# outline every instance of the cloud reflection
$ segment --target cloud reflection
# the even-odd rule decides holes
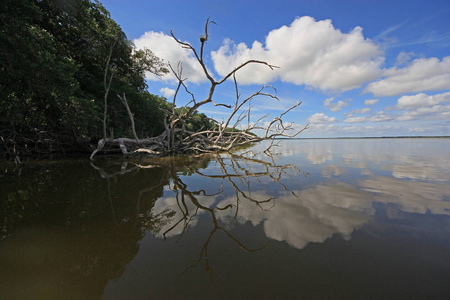
[[[152,212],[154,216],[171,214],[171,216],[168,222],[162,225],[162,226],[154,235],[159,238],[176,236],[182,234],[185,229],[185,226],[194,227],[197,225],[199,215],[206,213],[204,210],[199,210],[197,206],[190,201],[186,201],[183,203],[184,209],[181,208],[179,203],[175,197],[162,197],[155,202]],[[199,196],[196,198],[204,207],[213,207],[215,201],[213,197]]]
[[[339,176],[340,175],[344,173],[345,173],[345,169],[342,168],[336,165],[326,165],[322,170],[322,175],[325,177]]]
[[[374,194],[376,202],[395,204],[399,206],[399,210],[410,213],[417,213],[424,214],[428,212],[436,214],[450,215],[450,202],[444,200],[450,198],[450,186],[446,185],[423,182],[404,181],[388,177],[375,176],[366,180],[362,180],[359,184],[363,189]]]
[[[313,188],[293,192],[299,197],[294,197],[292,193],[281,191],[273,203],[267,203],[262,208],[249,201],[243,201],[231,209],[216,211],[217,219],[225,223],[227,227],[232,227],[235,223],[244,224],[249,222],[254,226],[263,225],[264,232],[267,237],[274,240],[287,242],[291,246],[301,249],[311,243],[320,243],[330,238],[335,234],[341,234],[345,239],[350,239],[352,232],[370,221],[375,213],[374,202],[388,203],[397,205],[399,211],[410,213],[426,213],[450,215],[450,202],[442,200],[450,196],[450,186],[430,183],[404,181],[388,177],[374,176],[369,179],[360,181],[357,186],[340,182],[327,185],[318,185]],[[175,198],[164,198],[157,201],[154,208],[154,213],[161,213],[165,211],[175,211],[170,223],[166,224],[156,236],[162,237],[164,232],[175,226],[173,230],[168,232],[167,237],[179,235],[183,230],[183,223],[175,224],[184,216],[178,206]],[[196,226],[199,213],[194,205],[187,203],[191,216],[195,216],[190,221],[189,226]],[[217,203],[218,208],[237,203],[236,199],[231,196]],[[269,196],[263,191],[252,192],[252,198],[265,199]],[[203,206],[214,207],[214,198],[204,198]]]
[[[450,180],[449,176],[442,170],[441,170],[429,165],[424,165],[416,162],[416,163],[409,164],[405,163],[406,164],[383,165],[383,168],[388,170],[392,172],[393,177],[400,179],[405,178],[420,180],[431,180],[444,182]]]
[[[226,187],[228,181],[224,181],[224,192],[217,196],[202,198],[202,205],[213,211],[214,216],[228,228],[232,228],[235,224],[249,224],[262,227],[266,236],[271,239],[285,242],[294,247],[301,249],[311,243],[323,242],[336,234],[340,234],[348,240],[354,231],[366,224],[375,217],[375,203],[389,204],[388,218],[397,218],[399,212],[405,213],[450,215],[450,187],[447,183],[450,174],[445,169],[449,162],[442,160],[442,153],[438,151],[430,155],[425,149],[433,149],[429,144],[415,141],[423,149],[409,148],[406,141],[402,151],[392,151],[398,144],[370,141],[355,141],[337,142],[339,147],[333,146],[336,141],[323,141],[311,143],[303,141],[290,141],[278,149],[292,155],[296,151],[300,153],[313,164],[321,164],[332,159],[333,163],[317,166],[321,171],[322,176],[319,182],[304,180],[306,184],[303,189],[285,190],[278,189],[271,178],[260,177],[257,182],[240,182],[248,188],[248,196],[255,200],[272,199],[266,202],[249,201],[244,197],[238,200],[231,186]],[[173,218],[156,236],[163,236],[164,231],[177,227],[169,231],[170,236],[180,235],[185,230],[181,221],[185,216],[175,198],[158,199],[153,213],[174,212]],[[189,226],[196,226],[199,214],[203,212],[191,204],[187,204],[189,215]],[[295,175],[289,174],[289,183],[296,183]],[[357,168],[359,172],[350,172],[348,168]],[[228,208],[224,210],[214,210],[215,207]],[[286,159],[283,154],[278,158],[282,161]],[[391,172],[391,176],[386,176],[386,171]]]
[[[361,169],[362,174],[372,172],[374,165],[380,170],[387,170],[391,172],[393,177],[446,182],[450,181],[450,161],[447,157],[450,155],[445,139],[364,139],[360,140],[346,139],[331,140],[298,140],[282,141],[277,150],[283,157],[295,157],[300,161],[305,161],[317,165],[323,165],[322,174],[327,177],[331,176],[336,168],[352,168]],[[338,171],[339,175],[344,174]]]
[[[301,191],[295,191],[299,198],[293,197],[291,193],[283,193],[275,199],[275,205],[268,211],[260,209],[250,202],[242,202],[237,209],[239,210],[237,221],[241,224],[249,222],[256,226],[262,223],[266,236],[277,241],[284,241],[297,248],[301,249],[311,242],[322,242],[339,232],[346,238],[350,238],[351,233],[369,220],[373,213],[373,209],[370,204],[370,194],[345,183],[338,183],[327,186],[319,186]],[[235,209],[218,213],[218,218],[226,223],[234,222]],[[230,203],[234,200],[230,198],[220,202],[219,207]],[[267,197],[262,191],[256,197]]]

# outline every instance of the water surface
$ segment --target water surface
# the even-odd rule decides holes
[[[272,152],[277,154],[269,156],[261,152],[269,145],[262,143],[233,155],[180,157],[130,160],[98,158],[92,163],[85,159],[56,160],[25,163],[21,166],[2,164],[0,195],[2,231],[0,246],[0,299],[234,299],[238,298],[257,299],[339,298],[352,299],[449,299],[450,288],[450,139],[350,139],[346,140],[283,140]]]

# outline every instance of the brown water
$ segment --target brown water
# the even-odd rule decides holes
[[[256,145],[247,156],[192,156],[125,161],[109,158],[60,160],[31,162],[22,165],[2,164],[0,170],[0,220],[2,228],[0,246],[0,299],[313,299],[450,299],[450,139],[358,139],[354,140],[283,140],[272,158],[260,153],[265,144]]]

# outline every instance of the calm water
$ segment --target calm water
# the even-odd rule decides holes
[[[450,299],[450,139],[359,139],[355,140],[283,140],[276,149],[278,154],[271,157],[260,153],[264,145],[257,145],[245,156],[197,156],[124,161],[120,159],[97,158],[93,163],[85,159],[60,160],[26,163],[22,166],[0,165],[0,220],[2,228],[0,246],[0,299],[317,299]]]

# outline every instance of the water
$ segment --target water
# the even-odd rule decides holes
[[[337,299],[449,299],[450,292],[450,139],[349,139],[345,140],[283,140],[275,149],[278,155],[268,156],[262,153],[267,144],[258,144],[244,155],[196,156],[134,160],[99,158],[92,163],[85,159],[76,159],[32,162],[19,166],[2,164],[0,181],[0,217],[2,231],[0,245],[0,299]]]

